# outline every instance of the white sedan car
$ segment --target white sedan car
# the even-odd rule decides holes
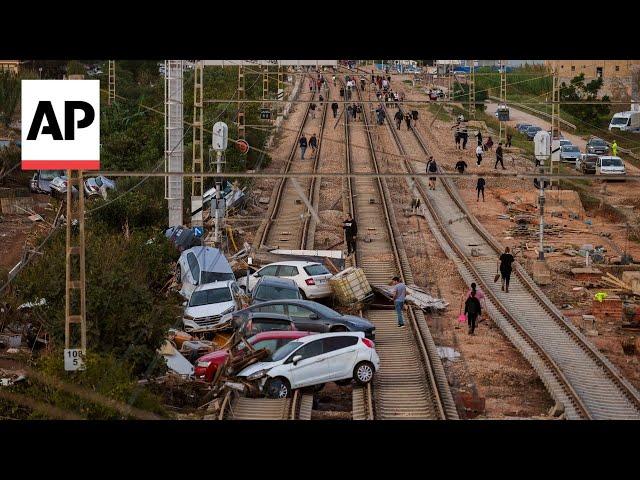
[[[268,362],[261,362],[248,366],[237,375],[248,380],[260,380],[262,391],[270,397],[283,398],[290,396],[293,389],[314,386],[320,386],[327,382],[350,382],[353,378],[358,384],[365,385],[371,381],[375,372],[379,369],[380,361],[375,349],[374,342],[364,337],[364,332],[342,332],[311,335],[292,341],[276,350]]]
[[[332,292],[329,281],[333,276],[324,265],[315,262],[301,261],[286,261],[282,262],[278,262],[267,265],[250,275],[248,279],[248,290],[246,288],[247,278],[245,277],[238,280],[239,286],[250,293],[261,276],[268,276],[284,277],[294,280],[303,295],[305,299],[313,299],[324,298],[330,296]]]

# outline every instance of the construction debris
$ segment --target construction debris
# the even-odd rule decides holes
[[[640,286],[636,281],[635,287],[631,284],[625,282],[610,274],[611,273],[607,273],[599,279],[606,284],[612,286],[616,289],[622,290],[625,294],[631,295],[640,296]],[[631,273],[640,273],[640,272],[628,272]]]
[[[414,305],[424,311],[443,310],[448,307],[449,303],[441,299],[432,296],[422,288],[412,284],[406,286],[406,296],[405,301],[409,304]],[[393,298],[393,286],[374,286],[374,290],[389,299]]]
[[[355,303],[362,302],[372,297],[373,293],[371,286],[366,278],[364,271],[360,268],[350,267],[338,273],[328,281],[333,291],[337,303],[344,305],[349,305]]]

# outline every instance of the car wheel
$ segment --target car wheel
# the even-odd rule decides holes
[[[291,393],[291,388],[289,383],[285,378],[279,377],[269,381],[266,388],[266,392],[268,397],[273,398],[285,398],[290,397]]]
[[[357,364],[354,370],[354,378],[359,385],[365,385],[371,381],[373,377],[375,371],[374,366],[369,362],[365,361]]]

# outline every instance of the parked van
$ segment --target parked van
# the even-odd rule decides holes
[[[599,156],[596,162],[596,174],[613,178],[617,176],[620,180],[624,180],[625,170],[624,162],[620,157],[614,156]]]
[[[609,130],[616,129],[623,131],[631,131],[640,132],[640,111],[627,111],[625,112],[621,112],[614,114],[609,126]]]

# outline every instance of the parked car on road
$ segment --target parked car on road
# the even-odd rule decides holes
[[[520,133],[525,133],[525,131],[533,125],[526,123],[519,123],[517,124],[516,125],[516,130]]]
[[[524,133],[526,136],[528,140],[533,140],[537,132],[542,130],[542,128],[537,126],[531,126],[526,129]]]
[[[585,153],[589,153],[601,155],[605,155],[609,153],[609,147],[605,141],[597,137],[593,137],[587,142],[586,147]]]
[[[583,153],[576,161],[575,168],[582,173],[587,174],[596,174],[596,164],[598,159],[598,155],[592,154],[587,154]]]
[[[624,112],[619,112],[613,115],[608,128],[610,132],[612,129],[617,129],[620,131],[631,131],[640,132],[640,111],[626,111]]]
[[[581,153],[579,147],[572,145],[565,145],[561,146],[560,153],[560,158],[561,162],[574,163],[579,158]]]
[[[295,324],[296,328],[300,330],[319,332],[354,331],[361,331],[365,333],[367,338],[375,339],[375,326],[364,318],[352,315],[344,315],[322,304],[307,300],[274,300],[255,304],[243,309],[239,310],[221,318],[220,323],[225,323],[233,318],[248,316],[249,312],[277,313],[289,316]]]
[[[197,246],[184,251],[179,257],[176,274],[178,281],[182,283],[180,293],[186,298],[190,297],[196,286],[219,281],[230,280],[236,280],[230,265],[222,251],[211,247]]]
[[[281,278],[270,276],[261,276],[251,292],[251,303],[257,303],[271,300],[294,299],[298,299],[303,298],[297,285],[292,279],[286,278]]]
[[[92,177],[85,180],[84,185],[84,191],[86,197],[98,196],[102,195],[101,190],[103,187],[105,191],[108,190],[115,190],[116,186],[115,181],[109,179],[101,175],[96,177]]]
[[[33,175],[30,181],[29,187],[31,192],[36,193],[51,193],[50,183],[57,177],[64,176],[65,172],[62,170],[37,170]]]
[[[251,381],[259,380],[262,392],[273,398],[288,398],[294,389],[312,386],[320,386],[330,381],[337,382],[354,379],[358,384],[364,385],[372,381],[375,372],[379,369],[380,361],[373,342],[365,337],[361,331],[312,335],[291,341],[276,351],[268,362],[261,362],[248,366],[237,375]]]
[[[283,261],[269,264],[258,270],[248,277],[248,291],[251,292],[258,281],[260,277],[268,275],[272,276],[289,278],[295,281],[304,296],[309,299],[324,298],[330,296],[332,292],[329,281],[333,276],[325,266],[320,263],[304,261]],[[245,288],[247,281],[246,277],[238,281],[241,288]]]
[[[183,323],[186,331],[195,328],[211,326],[219,322],[222,315],[233,312],[237,307],[236,296],[241,292],[234,280],[223,280],[215,282],[203,284],[196,287],[190,297],[183,314]]]
[[[599,156],[596,162],[596,174],[613,178],[616,178],[620,180],[624,180],[624,176],[626,172],[623,160],[619,157],[615,156]]]
[[[560,147],[571,145],[573,145],[571,141],[563,138],[561,138],[560,140],[559,138],[559,143]]]
[[[255,350],[266,348],[272,354],[278,349],[291,341],[310,335],[312,332],[298,331],[290,331],[277,330],[275,331],[265,331],[252,336],[246,340]],[[211,382],[218,368],[225,362],[229,355],[229,349],[220,349],[206,354],[197,359],[195,369],[195,378],[202,379]],[[245,343],[241,342],[238,346],[234,355],[242,356],[249,351]]]

